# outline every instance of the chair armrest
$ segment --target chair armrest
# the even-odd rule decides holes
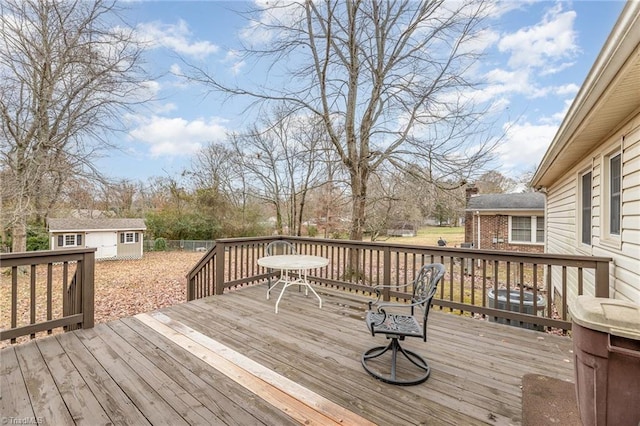
[[[403,285],[377,285],[373,287],[372,286],[372,291],[376,293],[377,296],[375,301],[369,301],[369,309],[373,309],[371,307],[372,304],[378,304],[379,301],[382,296],[382,292],[381,290],[385,288],[396,289],[404,288],[410,286],[415,283],[411,282]]]

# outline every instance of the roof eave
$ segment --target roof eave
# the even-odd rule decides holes
[[[125,228],[117,228],[101,229],[81,228],[59,229],[49,229],[49,233],[64,232],[116,232],[139,231],[144,231],[148,228],[144,227],[127,227]]]

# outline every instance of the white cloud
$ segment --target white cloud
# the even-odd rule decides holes
[[[163,47],[170,49],[180,54],[200,59],[205,59],[208,55],[218,52],[218,46],[208,41],[195,41],[191,40],[192,34],[187,23],[183,20],[179,20],[176,24],[164,24],[157,21],[140,24],[136,27],[136,32],[139,38],[145,43],[152,48]]]
[[[520,170],[529,169],[537,166],[556,133],[558,128],[558,124],[533,124],[526,122],[523,124],[508,123],[504,125],[505,133],[505,139],[502,144],[498,147],[497,152],[501,166],[501,171],[508,173],[514,170]]]
[[[201,118],[190,121],[182,118],[172,118],[154,116],[146,118],[137,117],[138,126],[129,132],[129,137],[133,140],[142,142],[150,146],[149,150],[153,157],[168,156],[190,156],[199,150],[202,146],[211,141],[224,138],[227,130],[224,125],[225,121],[219,118],[211,118],[207,120]]]
[[[247,44],[251,46],[257,46],[268,45],[274,38],[279,37],[281,32],[288,28],[295,28],[296,23],[299,22],[305,9],[295,2],[276,0],[254,0],[255,8],[261,11],[258,16],[257,20],[253,20],[244,28],[239,33],[239,38]]]
[[[182,70],[179,64],[175,64],[175,63],[170,66],[170,72],[175,75],[177,76],[181,76],[184,75]]]
[[[556,94],[561,95],[576,95],[580,88],[581,87],[577,85],[572,83],[564,85],[560,86],[556,86],[554,90]]]
[[[229,50],[226,55],[223,61],[225,63],[231,63],[230,68],[231,72],[235,75],[239,74],[242,69],[247,64],[242,58],[241,54],[236,50]]]
[[[499,51],[510,53],[509,66],[513,68],[528,67],[542,68],[554,63],[573,56],[577,53],[579,49],[576,43],[576,33],[574,29],[574,23],[576,16],[575,11],[562,11],[563,3],[559,3],[547,12],[540,23],[534,26],[523,28],[512,34],[506,35],[498,42]]]

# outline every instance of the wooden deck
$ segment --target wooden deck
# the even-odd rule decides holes
[[[535,373],[570,381],[574,380],[571,339],[433,311],[430,317],[428,342],[410,338],[405,346],[425,355],[432,368],[431,378],[420,386],[400,387],[379,382],[366,373],[359,362],[362,352],[386,339],[369,335],[363,320],[364,297],[320,288],[324,306],[319,310],[316,298],[288,289],[280,304],[280,314],[274,314],[275,298],[265,300],[265,285],[247,288],[96,326],[92,329],[69,332],[2,349],[1,419],[52,425],[81,424],[165,424],[169,425],[192,424],[365,424],[369,422],[382,425],[421,424],[491,425],[521,424],[521,383],[523,374]]]

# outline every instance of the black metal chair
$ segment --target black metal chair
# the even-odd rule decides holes
[[[287,241],[283,240],[276,240],[268,244],[265,250],[266,256],[277,255],[293,255],[297,254],[295,246],[291,243]],[[268,276],[268,282],[267,299],[269,299],[270,292],[273,285],[271,275]],[[267,272],[273,272],[270,268]],[[280,280],[280,279],[276,280],[276,285]]]
[[[443,264],[435,263],[423,266],[413,282],[403,286],[377,286],[373,289],[378,295],[378,300],[369,302],[369,309],[366,314],[366,323],[372,335],[383,334],[391,341],[385,346],[375,346],[362,354],[362,364],[365,370],[374,377],[384,382],[399,385],[413,385],[421,383],[427,380],[430,374],[430,368],[424,358],[418,354],[402,347],[399,343],[407,337],[417,337],[427,341],[427,321],[431,303],[437,288],[437,284],[445,274],[445,268]],[[397,303],[380,301],[383,288],[399,289],[413,285],[412,297],[409,303]],[[409,364],[398,366],[398,354],[402,354]],[[387,357],[373,361],[390,351],[391,361],[387,362]],[[421,311],[421,315],[414,315],[414,311]]]

